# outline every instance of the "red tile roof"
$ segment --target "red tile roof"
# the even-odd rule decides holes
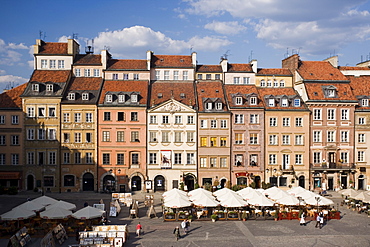
[[[156,67],[161,68],[159,67],[179,68],[189,68],[193,67],[192,62],[192,57],[188,55],[152,55],[151,59],[152,67]]]
[[[139,92],[139,93],[141,97],[139,104],[147,104],[148,88],[148,82],[146,81],[117,81],[108,80],[104,82],[103,88],[100,96],[99,103],[100,104],[104,104],[105,98],[106,93],[109,92]]]
[[[329,62],[325,61],[301,61],[301,65],[298,69],[298,73],[301,75],[304,80],[317,80],[324,81],[322,80],[329,81],[346,81],[347,79],[340,71],[340,70],[332,66]]]
[[[87,90],[85,91],[94,90],[99,90],[102,82],[102,78],[98,77],[76,77],[71,80],[70,85],[68,90]]]
[[[142,60],[124,59],[113,59],[109,61],[109,62],[107,70],[147,70],[147,62],[146,60]]]
[[[152,88],[150,100],[150,105],[157,105],[162,103],[168,100],[173,96],[174,99],[189,106],[194,106],[196,102],[193,82],[160,82],[156,82],[151,85]],[[181,92],[185,94],[185,98],[181,98],[180,96]],[[162,98],[158,98],[158,93],[162,93]]]
[[[268,75],[285,76],[292,76],[292,74],[290,70],[289,69],[271,68],[262,68],[257,70],[257,75]]]
[[[257,108],[264,107],[263,99],[259,96],[259,93],[256,86],[254,85],[241,85],[227,84],[226,83],[225,88],[227,99],[231,108],[247,108],[245,107],[252,108]],[[235,105],[233,101],[232,95],[237,94],[237,93],[244,94],[244,95],[249,94],[253,94],[253,93],[257,95],[258,99],[257,105],[251,105],[247,104],[241,105]]]
[[[7,91],[0,94],[0,108],[21,108],[22,106],[22,100],[20,97],[20,96],[23,92],[27,86],[27,83],[21,85]]]
[[[229,64],[228,71],[229,72],[253,72],[251,64]]]
[[[221,65],[197,65],[197,72],[205,72],[216,73],[214,72],[222,73],[222,69]]]
[[[309,100],[326,100],[333,101],[356,100],[356,97],[354,96],[349,83],[305,83],[305,85],[307,93]],[[337,97],[330,98],[326,97],[325,98],[323,87],[327,87],[328,86],[334,86],[337,90]]]
[[[68,43],[52,42],[42,42],[42,43],[39,50],[39,54],[68,54]]]
[[[286,87],[288,88],[258,88],[258,91],[262,99],[265,100],[265,97],[270,95],[275,96],[273,97],[279,96],[279,98],[284,95],[291,99],[292,98],[296,96],[298,96],[298,98],[300,98],[296,91],[292,88],[290,87]],[[272,110],[307,110],[307,108],[302,99],[301,101],[301,106],[299,107],[295,107],[291,105],[287,107],[283,107],[278,104],[277,103],[275,107],[269,107],[268,104],[265,104],[265,109]]]
[[[199,111],[205,111],[203,101],[204,98],[219,98],[224,105],[226,104],[222,84],[220,81],[201,81],[196,84],[196,87],[198,99]],[[224,110],[226,109],[225,107]]]
[[[339,66],[338,68],[341,70],[370,70],[370,69],[369,67],[365,67],[351,66]]]
[[[86,65],[84,64],[93,65],[101,65],[101,55],[87,54],[81,54],[76,56],[74,64],[77,65]]]
[[[34,70],[34,71],[30,79],[30,82],[34,81],[43,83],[48,82],[63,83],[67,82],[71,72],[70,70]]]
[[[370,75],[364,75],[362,76],[357,77],[355,76],[347,76],[347,77],[350,81],[350,86],[355,96],[368,95],[370,95]]]

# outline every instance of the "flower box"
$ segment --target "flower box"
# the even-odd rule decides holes
[[[176,215],[173,213],[165,213],[164,216],[164,221],[175,221],[176,219]]]

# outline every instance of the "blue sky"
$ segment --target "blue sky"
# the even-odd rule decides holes
[[[9,85],[18,85],[28,81],[33,69],[32,46],[42,33],[42,39],[48,42],[65,41],[76,33],[83,52],[87,41],[94,39],[95,53],[99,53],[106,46],[114,58],[145,59],[147,50],[152,50],[156,54],[189,54],[193,51],[197,52],[198,64],[218,64],[222,55],[227,54],[230,63],[247,63],[252,59],[258,59],[258,67],[271,68],[281,68],[281,59],[298,52],[303,60],[322,60],[334,55],[339,55],[339,65],[348,65],[353,66],[362,61],[370,59],[369,39],[370,35],[370,1],[358,0],[234,0],[91,0],[64,0],[60,1],[46,0],[2,0],[0,11],[0,92]]]

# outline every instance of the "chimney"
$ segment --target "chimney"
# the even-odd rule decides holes
[[[197,61],[196,57],[197,53],[196,52],[192,52],[191,57],[192,55],[192,64],[195,69],[197,65]]]
[[[223,57],[220,63],[222,68],[222,72],[224,73],[227,72],[228,68],[228,60],[224,58]]]
[[[338,56],[333,56],[324,60],[325,61],[329,62],[333,67],[338,68]]]
[[[293,74],[295,70],[298,69],[299,65],[299,55],[297,54],[295,54],[283,60],[282,61],[282,68],[290,69]]]
[[[106,70],[107,68],[108,58],[109,60],[110,56],[107,50],[102,50],[101,53],[101,61],[103,70]]]
[[[153,52],[153,51],[148,50],[146,54],[147,54],[147,70],[150,70],[151,68],[151,58],[154,53]]]
[[[68,39],[68,54],[73,55],[74,58],[78,53],[79,55],[79,44],[73,39]]]
[[[256,59],[252,59],[254,60],[250,61],[251,66],[254,73],[257,73],[257,60]]]

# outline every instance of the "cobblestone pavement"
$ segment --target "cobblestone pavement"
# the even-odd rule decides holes
[[[128,208],[124,207],[118,217],[110,217],[111,224],[127,224],[130,232],[130,237],[124,246],[160,247],[175,246],[211,246],[259,246],[263,247],[274,246],[274,247],[285,246],[370,246],[370,218],[363,214],[359,214],[339,204],[342,199],[339,194],[332,192],[333,197],[331,199],[336,203],[335,208],[339,207],[342,216],[342,220],[331,220],[325,224],[322,229],[315,228],[315,222],[308,222],[307,226],[300,226],[298,220],[267,221],[257,221],[253,220],[245,221],[220,221],[216,222],[206,221],[192,221],[188,236],[183,235],[177,242],[172,232],[176,225],[180,225],[180,222],[163,222],[163,218],[150,218],[146,217],[147,208],[145,208],[143,203],[146,193],[137,193],[132,196],[139,201],[139,218],[130,219]],[[98,202],[103,199],[107,207],[110,200],[110,194],[101,194],[90,192],[92,193],[51,193],[46,195],[70,202],[75,203],[78,209],[82,208],[85,201],[91,205]],[[29,198],[34,198],[40,195],[32,193],[27,193],[23,192],[14,196],[0,195],[0,214],[6,212],[12,208],[24,202]],[[159,217],[161,214],[160,194],[155,193],[155,209]],[[144,234],[138,238],[135,234],[135,226],[139,221],[143,226]],[[30,247],[40,247],[40,238],[33,238]],[[61,246],[66,246],[78,243],[72,236]],[[0,246],[6,246],[8,239],[0,239]]]

